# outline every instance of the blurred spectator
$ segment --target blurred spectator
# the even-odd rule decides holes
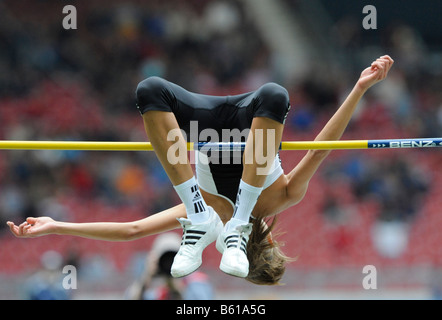
[[[215,297],[215,292],[213,284],[212,284],[208,275],[200,271],[196,271],[190,275],[183,278],[184,285],[183,298],[185,300],[213,300]]]
[[[408,246],[409,242],[409,225],[405,222],[396,220],[390,221],[386,221],[378,220],[373,224],[371,232],[371,237],[375,248],[380,255],[387,258],[392,259],[400,257],[406,250]]]
[[[31,300],[67,300],[71,299],[71,291],[63,288],[63,277],[66,276],[62,273],[63,263],[63,258],[57,251],[46,251],[41,257],[41,269],[28,278],[24,286],[24,290],[25,298]]]
[[[126,291],[126,295],[127,299],[144,300],[209,300],[214,298],[214,291],[207,275],[200,271],[197,271],[190,275],[181,279],[176,279],[170,276],[170,270],[174,257],[179,249],[181,241],[181,237],[177,234],[172,232],[168,232],[157,236],[146,259],[144,267],[144,271],[140,279],[133,283]]]
[[[422,202],[422,198],[426,193],[431,183],[430,177],[410,159],[401,157],[390,156],[382,159],[370,159],[370,161],[356,157],[349,157],[343,162],[341,161],[331,162],[323,172],[324,175],[329,184],[334,186],[334,190],[336,190],[337,180],[339,176],[343,175],[348,178],[351,185],[348,191],[354,195],[360,202],[371,199],[376,201],[381,205],[378,220],[407,222],[412,221],[416,213],[418,212]],[[328,201],[325,208],[328,216],[333,217],[340,211]],[[336,193],[336,198],[340,195]],[[337,190],[343,190],[343,187]]]
[[[375,221],[371,227],[371,238],[374,246],[380,255],[389,258],[397,258],[408,248],[409,229],[422,205],[424,197],[431,185],[431,179],[411,158],[407,158],[391,156],[386,158],[368,160],[353,156],[348,158],[343,162],[339,160],[331,163],[323,173],[329,187],[325,189],[325,199],[322,211],[328,220],[334,223],[336,229],[334,241],[335,247],[341,249],[341,253],[345,253],[345,248],[351,244],[352,238],[349,228],[352,220],[358,215],[357,211],[351,209],[352,198],[361,203],[372,201],[376,202],[378,208]]]

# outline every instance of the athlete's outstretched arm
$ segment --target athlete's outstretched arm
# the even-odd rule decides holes
[[[334,141],[340,139],[349,123],[354,112],[361,98],[370,87],[386,78],[387,75],[394,62],[387,54],[373,62],[370,67],[366,68],[361,74],[359,79],[351,92],[343,103],[334,114],[317,136],[314,141]],[[302,199],[306,192],[310,180],[323,161],[329,154],[332,150],[309,150],[296,167],[287,175],[288,181],[287,190],[287,194],[292,204],[296,204]]]
[[[36,218],[30,217],[24,222],[18,226],[8,220],[7,224],[11,231],[16,237],[25,238],[32,238],[51,234],[76,236],[93,239],[112,241],[128,241],[178,228],[180,225],[176,219],[186,216],[184,205],[181,204],[161,212],[139,220],[131,222],[102,222],[80,223],[75,223],[56,221],[49,217],[42,217]]]

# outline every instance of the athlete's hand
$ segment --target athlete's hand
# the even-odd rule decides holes
[[[11,231],[16,237],[23,238],[32,238],[41,236],[51,234],[55,232],[56,222],[52,218],[48,217],[40,217],[38,218],[28,217],[25,222],[17,226],[13,222],[9,221],[7,223]]]
[[[375,84],[385,79],[394,62],[394,61],[389,55],[384,55],[372,63],[370,67],[366,68],[361,74],[357,84],[362,90],[366,90]]]

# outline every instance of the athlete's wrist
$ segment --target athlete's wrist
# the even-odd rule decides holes
[[[354,92],[359,95],[362,96],[366,93],[369,88],[364,84],[359,81],[355,84],[355,85],[353,89]]]
[[[63,235],[67,234],[66,229],[66,223],[64,222],[58,221],[54,221],[52,227],[53,228],[50,228],[48,233],[50,234]]]

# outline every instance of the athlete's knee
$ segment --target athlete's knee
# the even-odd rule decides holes
[[[286,115],[289,109],[289,95],[287,90],[283,87],[275,83],[268,83],[259,88],[259,97],[262,111],[268,112],[274,115],[279,118],[283,119]]]
[[[143,107],[156,102],[161,98],[163,93],[166,86],[166,81],[159,77],[154,76],[145,79],[139,83],[136,89],[136,104],[141,113]]]

